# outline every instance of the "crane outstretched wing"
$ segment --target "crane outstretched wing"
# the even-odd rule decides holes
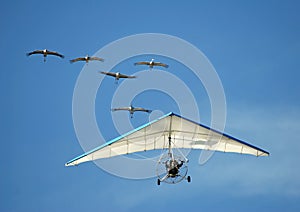
[[[64,58],[64,55],[61,54],[57,52],[51,51],[47,51],[47,54],[57,56],[63,58]]]
[[[70,60],[70,63],[73,63],[79,61],[84,61],[85,59],[81,57],[80,57],[78,58],[77,58]]]
[[[147,112],[149,113],[153,111],[148,109],[137,107],[136,108],[135,106],[134,111],[138,111]]]
[[[133,64],[135,65],[151,65],[149,64],[151,63],[147,62],[141,61],[143,62],[137,62]]]
[[[104,59],[103,58],[97,57],[90,57],[89,61],[90,60],[98,61],[102,61],[103,63]]]
[[[116,73],[112,72],[106,72],[103,71],[99,72],[99,73],[110,76],[115,77],[116,77]]]
[[[154,65],[157,66],[161,66],[166,68],[170,67],[168,65],[160,62],[154,62]]]
[[[68,166],[77,165],[84,162],[91,161],[103,158],[108,158],[131,153],[168,148],[168,138],[171,137],[172,143],[172,147],[177,148],[200,149],[215,151],[240,153],[241,154],[248,154],[258,156],[269,156],[268,152],[231,136],[217,131],[201,124],[192,121],[173,113],[169,113],[155,120],[116,138],[71,160],[64,165]]]
[[[130,107],[121,107],[119,108],[113,108],[110,110],[115,111],[125,110],[128,111],[130,110]]]
[[[35,50],[33,51],[25,54],[28,56],[35,54],[43,54],[43,51],[41,50]]]
[[[131,76],[123,74],[119,74],[119,78],[136,78],[136,76]]]

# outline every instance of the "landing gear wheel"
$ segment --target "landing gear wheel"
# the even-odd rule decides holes
[[[161,183],[160,179],[157,179],[157,185],[160,185],[160,181]]]
[[[187,180],[190,184],[191,180],[191,177],[189,176],[188,175]]]

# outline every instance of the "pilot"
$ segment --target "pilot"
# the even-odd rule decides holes
[[[179,164],[176,160],[170,160],[170,162],[169,160],[167,164],[166,162],[166,166],[168,170],[168,174],[172,177],[176,177],[176,176],[178,173],[180,168],[183,164],[185,162],[181,161],[180,162]]]

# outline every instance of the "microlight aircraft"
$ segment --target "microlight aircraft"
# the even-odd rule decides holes
[[[162,150],[163,152],[157,162],[156,172],[157,176],[157,184],[159,185],[163,182],[170,184],[174,184],[180,182],[185,179],[189,182],[191,181],[191,177],[187,176],[188,170],[188,159],[182,152],[177,150],[184,149],[199,149],[253,155],[258,157],[261,156],[269,156],[268,152],[231,136],[220,132],[171,112],[157,119],[139,127],[104,144],[67,162],[64,166],[73,166],[84,162],[107,158],[139,152],[158,150]]]

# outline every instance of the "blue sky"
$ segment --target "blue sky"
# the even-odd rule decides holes
[[[221,211],[251,211],[260,209],[266,211],[298,211],[300,207],[298,203],[300,196],[300,171],[299,167],[300,151],[299,135],[300,123],[299,67],[300,63],[300,17],[299,13],[300,5],[298,1],[194,1],[190,2],[176,1],[92,1],[5,1],[0,7],[0,24],[1,30],[0,55],[2,67],[0,72],[1,112],[1,154],[0,211],[80,211],[87,210],[108,211],[198,210]],[[192,183],[156,186],[156,179],[138,180],[123,179],[109,174],[99,168],[93,163],[88,163],[75,167],[64,167],[64,163],[83,152],[77,140],[72,119],[72,104],[73,90],[83,64],[69,64],[68,59],[87,54],[93,54],[105,45],[117,39],[134,34],[148,32],[169,34],[181,38],[193,44],[206,55],[214,66],[222,82],[225,92],[227,104],[227,115],[226,132],[265,149],[271,153],[270,157],[260,158],[244,155],[217,153],[203,166],[198,165],[199,151],[192,152],[190,156],[189,173],[192,177]],[[26,51],[45,48],[58,51],[66,55],[65,59],[49,57],[45,64],[39,56],[26,57]],[[105,137],[110,140],[118,135],[112,124],[109,111],[103,111],[99,109],[96,113],[98,122],[107,123]],[[158,107],[165,112],[177,109],[170,98],[160,105],[148,100],[151,93],[136,98],[134,103]],[[209,101],[200,84],[198,102],[202,104],[201,118],[204,124],[209,124]],[[132,122],[137,125],[148,120],[141,113]],[[116,87],[112,79],[105,79],[104,86],[112,88]],[[197,89],[192,76],[187,75],[185,79],[191,82],[191,89]],[[110,106],[109,91],[103,98],[103,105]],[[96,106],[101,105],[101,101],[97,98]]]

